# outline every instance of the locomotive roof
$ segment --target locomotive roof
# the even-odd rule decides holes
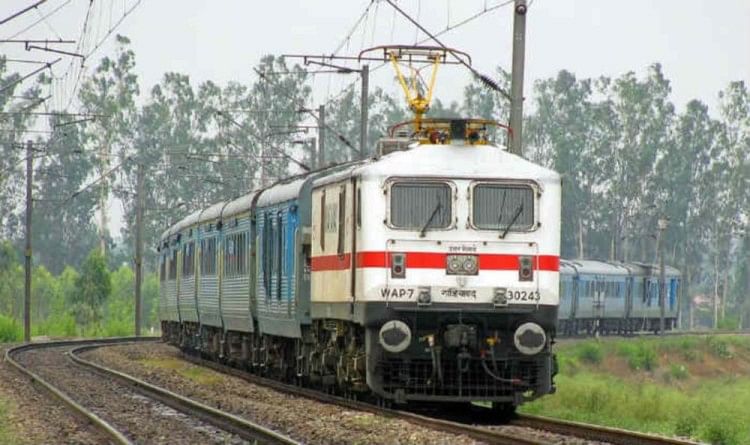
[[[535,180],[541,183],[555,184],[559,185],[560,177],[558,173],[513,154],[498,146],[489,145],[475,146],[451,145],[420,145],[406,150],[393,152],[383,156],[359,163],[334,174],[325,176],[315,181],[316,186],[339,181],[353,175],[361,175],[367,177],[408,176],[428,176],[465,177],[493,179],[498,178]]]

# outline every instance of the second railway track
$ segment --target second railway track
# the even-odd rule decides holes
[[[27,344],[9,349],[6,353],[6,360],[65,403],[78,414],[88,419],[107,439],[109,443],[126,444],[136,443],[151,444],[193,443],[239,444],[245,443],[282,444],[297,444],[293,439],[243,419],[204,405],[118,372],[83,360],[75,355],[76,350],[107,345],[131,343],[137,340],[132,338],[38,343]]]

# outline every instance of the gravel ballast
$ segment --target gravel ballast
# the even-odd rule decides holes
[[[284,393],[184,361],[182,354],[178,349],[162,343],[109,346],[85,352],[81,357],[123,372],[212,406],[241,416],[305,443],[312,444],[473,444],[480,443],[467,436],[450,434],[415,425],[404,420],[385,417],[370,413],[346,408]],[[588,441],[521,427],[509,426],[491,427],[526,437],[533,437],[546,442],[569,445],[592,444]]]
[[[159,402],[143,396],[126,386],[108,377],[100,375],[72,362],[65,354],[72,346],[64,346],[30,350],[19,353],[16,357],[17,361],[34,372],[77,402],[111,424],[119,431],[135,443],[142,444],[199,444],[241,444],[246,442],[232,434],[217,429],[200,420],[181,413]],[[100,439],[93,443],[107,443],[108,441]],[[73,438],[69,443],[83,443]],[[63,443],[56,440],[51,443]]]

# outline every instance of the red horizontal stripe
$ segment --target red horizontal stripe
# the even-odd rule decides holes
[[[351,254],[348,253],[340,255],[331,255],[312,257],[311,260],[311,269],[313,272],[318,271],[345,270],[351,268]]]
[[[406,256],[406,267],[422,269],[445,269],[447,253],[421,252],[403,252]],[[519,255],[513,254],[478,254],[480,270],[519,270]],[[329,255],[312,257],[312,271],[320,271],[341,270],[349,268],[351,257],[349,253],[342,255]],[[356,257],[356,268],[390,268],[390,252],[376,251],[369,252],[357,252]],[[534,260],[535,270],[548,271],[559,271],[559,257],[552,255],[531,256]]]

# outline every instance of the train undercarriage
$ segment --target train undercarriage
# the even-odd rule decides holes
[[[538,354],[524,355],[514,349],[512,332],[494,330],[489,336],[485,326],[448,318],[442,321],[439,327],[427,325],[417,330],[405,341],[401,333],[339,320],[316,320],[304,330],[301,339],[297,339],[233,331],[192,323],[162,322],[163,340],[185,352],[247,370],[266,377],[385,405],[393,404],[417,406],[433,403],[470,403],[474,401],[490,402],[498,411],[506,414],[523,402],[554,391],[553,379],[556,369],[549,336]],[[402,350],[391,349],[388,344],[406,343]]]
[[[660,318],[581,318],[572,320],[565,319],[559,320],[557,329],[560,335],[565,336],[577,336],[584,335],[588,336],[609,335],[620,335],[624,336],[631,335],[641,332],[649,332],[658,333],[660,329]],[[676,325],[676,318],[665,318],[665,330],[669,331],[674,329]]]

